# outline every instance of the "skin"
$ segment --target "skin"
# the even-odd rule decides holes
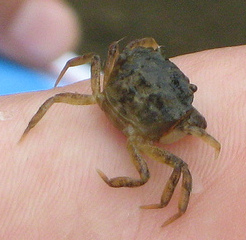
[[[65,52],[72,49],[77,45],[80,33],[76,16],[74,12],[62,1],[56,0],[42,1],[44,0],[0,0],[0,54],[3,54],[12,59],[33,67],[44,67]]]
[[[0,209],[1,239],[39,238],[46,239],[126,239],[244,239],[246,235],[244,228],[246,221],[245,199],[246,195],[245,164],[245,138],[246,134],[245,123],[245,61],[243,53],[246,49],[246,45],[232,48],[218,49],[182,56],[172,59],[198,87],[193,105],[204,114],[208,122],[208,130],[222,143],[222,150],[218,159],[214,161],[213,150],[201,141],[192,137],[187,137],[179,142],[164,148],[181,157],[189,164],[194,182],[190,205],[185,215],[165,228],[159,226],[176,211],[178,195],[175,195],[167,208],[159,210],[142,210],[137,207],[158,200],[171,171],[169,167],[152,161],[148,161],[152,178],[145,186],[134,189],[114,189],[107,186],[96,173],[96,168],[103,169],[108,176],[125,175],[137,176],[135,170],[131,163],[125,146],[126,138],[112,126],[98,106],[84,106],[80,107],[61,104],[54,105],[42,121],[31,131],[22,143],[17,143],[29,120],[43,101],[56,93],[66,91],[80,91],[88,94],[90,90],[90,81],[80,82],[70,86],[37,93],[31,93],[1,97],[1,116],[7,119],[0,122],[2,135],[1,156],[0,192],[1,196]]]
[[[170,167],[148,160],[151,175],[151,179],[145,186],[134,189],[113,189],[104,184],[96,172],[97,168],[101,169],[109,176],[125,175],[137,176],[136,172],[130,161],[125,145],[126,138],[111,125],[98,106],[84,106],[80,107],[61,104],[55,105],[38,125],[32,130],[21,144],[17,143],[28,122],[43,101],[57,93],[66,91],[90,93],[90,82],[81,82],[67,87],[34,93],[5,96],[0,97],[1,105],[1,144],[0,193],[1,197],[0,206],[0,239],[149,239],[245,239],[246,212],[245,207],[246,190],[245,165],[245,138],[246,134],[245,123],[245,90],[246,62],[244,54],[246,46],[212,50],[183,56],[172,59],[199,89],[195,94],[194,105],[206,118],[209,132],[221,142],[222,148],[219,158],[214,161],[213,150],[201,141],[192,137],[187,137],[179,142],[164,148],[179,156],[189,164],[193,177],[193,191],[189,208],[184,216],[165,228],[159,226],[176,211],[178,195],[175,195],[167,208],[159,210],[140,210],[138,206],[158,201],[164,185],[171,171]],[[32,60],[27,51],[25,58]]]

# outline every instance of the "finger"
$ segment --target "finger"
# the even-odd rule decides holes
[[[17,148],[15,144],[30,118],[44,100],[56,93],[59,89],[37,93],[32,96],[28,94],[9,97],[2,97],[1,118],[5,112],[12,114],[12,119],[1,121],[2,137],[11,139],[12,143],[4,139],[2,146],[2,166],[1,182],[14,179],[17,184],[15,190],[20,188],[18,179],[27,179],[22,171],[12,171],[13,175],[6,175],[4,169],[14,163],[26,163],[25,170],[29,166],[35,166],[33,176],[40,176],[40,168],[36,164],[43,166],[44,160],[47,167],[42,170],[46,175],[51,166],[55,166],[55,177],[59,168],[61,178],[57,181],[49,181],[50,189],[47,196],[53,199],[59,199],[56,206],[57,212],[49,211],[47,216],[40,219],[40,213],[47,206],[37,205],[43,202],[38,197],[38,203],[30,201],[31,193],[25,200],[18,198],[19,202],[30,202],[31,213],[23,209],[24,216],[19,214],[20,219],[31,219],[30,215],[35,215],[40,226],[47,226],[47,219],[51,219],[49,226],[62,226],[64,230],[71,222],[62,223],[66,216],[71,215],[77,221],[83,223],[80,228],[76,228],[83,236],[87,233],[96,238],[101,234],[107,239],[118,239],[122,236],[122,232],[130,239],[134,239],[136,232],[140,239],[160,239],[164,236],[168,239],[184,239],[184,232],[188,240],[199,234],[198,239],[207,239],[207,235],[214,239],[232,239],[235,235],[245,239],[244,229],[246,212],[244,206],[245,192],[245,138],[246,134],[245,111],[245,46],[215,50],[188,55],[172,59],[190,78],[191,82],[195,83],[199,89],[196,94],[194,106],[208,119],[208,129],[222,144],[221,154],[217,161],[213,160],[213,151],[205,146],[202,142],[192,137],[188,137],[179,142],[165,148],[178,155],[189,164],[194,180],[194,186],[190,204],[186,214],[181,218],[164,229],[159,228],[165,218],[170,216],[176,208],[177,194],[172,200],[168,208],[158,211],[139,211],[138,206],[152,201],[160,196],[164,184],[168,177],[168,167],[160,167],[152,161],[148,161],[152,174],[149,184],[133,191],[111,189],[98,179],[94,168],[106,169],[113,177],[122,172],[134,176],[124,142],[123,136],[112,127],[97,106],[90,106],[79,108],[58,104],[50,109],[44,119],[28,137],[22,145]],[[89,82],[84,82],[61,89],[65,91],[76,91],[80,89],[86,94],[89,87]],[[30,184],[36,184],[36,181],[26,181],[20,191],[30,190]],[[77,199],[75,211],[77,215],[71,214],[71,199]],[[71,194],[66,188],[61,187],[63,183],[72,190]],[[40,234],[44,234],[47,228],[39,229]],[[40,186],[33,186],[33,189],[39,190]],[[2,215],[2,226],[6,221]],[[77,167],[71,172],[71,166]],[[64,190],[56,194],[57,189]],[[78,184],[73,184],[74,178]],[[11,189],[14,194],[19,193]],[[20,164],[14,164],[14,168]],[[50,203],[48,197],[46,203]],[[17,213],[11,209],[13,214]]]
[[[79,34],[77,19],[73,11],[61,1],[45,1],[39,0],[15,1],[6,1],[0,0],[0,6],[1,12],[0,23],[3,28],[0,28],[0,53],[1,53],[12,59],[31,66],[40,67],[47,65],[53,60],[59,56],[64,52],[73,49],[78,42]]]
[[[195,224],[199,231],[195,230],[193,232],[210,234],[212,239],[232,239],[236,236],[240,235],[243,240],[246,234],[241,235],[244,230],[246,212],[244,206],[246,194],[245,188],[246,184],[245,177],[245,173],[246,169],[245,164],[246,153],[245,149],[246,133],[246,113],[245,102],[246,98],[245,91],[246,80],[245,79],[246,73],[245,66],[246,62],[244,54],[246,46],[238,46],[238,47],[218,49],[198,53],[176,58],[175,62],[190,76],[190,80],[198,86],[198,90],[195,95],[194,105],[203,113],[207,120],[208,124],[207,130],[221,143],[222,147],[220,155],[218,159],[214,160],[210,157],[210,150],[206,148],[195,139],[191,139],[185,148],[181,147],[178,153],[181,157],[182,151],[189,148],[186,158],[190,166],[193,175],[194,185],[191,203],[188,210],[185,221],[191,225]],[[179,146],[186,143],[180,142]]]

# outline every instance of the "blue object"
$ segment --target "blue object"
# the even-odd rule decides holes
[[[9,60],[3,57],[0,57],[0,95],[4,95],[18,93],[33,91],[44,90],[49,89],[53,87],[56,79],[52,76],[47,73],[31,69],[15,62]]]

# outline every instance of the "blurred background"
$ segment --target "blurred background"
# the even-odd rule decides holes
[[[83,27],[83,39],[78,50],[79,53],[94,51],[106,58],[107,47],[112,42],[126,36],[125,42],[138,38],[149,36],[154,37],[159,44],[166,46],[168,57],[214,48],[228,46],[246,44],[246,0],[240,0],[232,1],[226,0],[222,1],[186,0],[159,0],[155,1],[133,0],[114,1],[108,0],[96,0],[92,1],[74,0],[67,0],[68,4],[73,7],[77,12]]]
[[[76,50],[77,55],[93,51],[100,55],[103,60],[106,60],[108,45],[114,41],[126,37],[120,46],[123,46],[130,41],[135,39],[149,36],[154,37],[159,44],[166,47],[166,56],[171,57],[214,48],[237,45],[246,44],[246,0],[240,0],[232,1],[226,0],[222,1],[186,0],[160,0],[154,1],[134,0],[124,0],[120,1],[104,0],[85,1],[81,0],[65,0],[77,13],[79,21],[81,25],[81,41]],[[52,87],[61,69],[67,60],[73,56],[67,56],[60,59],[59,63],[55,62],[51,74],[36,71],[4,59],[0,59],[0,76],[1,82],[0,95],[48,89]],[[66,85],[71,82],[89,78],[90,74],[90,66],[83,66],[88,68],[78,71],[74,68],[68,73],[76,73],[66,81],[63,77],[62,83]]]

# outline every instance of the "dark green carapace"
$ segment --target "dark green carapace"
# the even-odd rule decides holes
[[[111,73],[110,80],[104,90],[109,102],[126,121],[126,125],[130,123],[135,126],[135,130],[142,134],[146,134],[150,140],[158,140],[181,120],[192,112],[193,108],[191,104],[193,100],[193,94],[197,89],[195,85],[189,83],[189,79],[184,75],[176,65],[164,57],[161,51],[150,48],[139,47],[132,49],[126,48],[119,56],[115,64],[116,66]]]

